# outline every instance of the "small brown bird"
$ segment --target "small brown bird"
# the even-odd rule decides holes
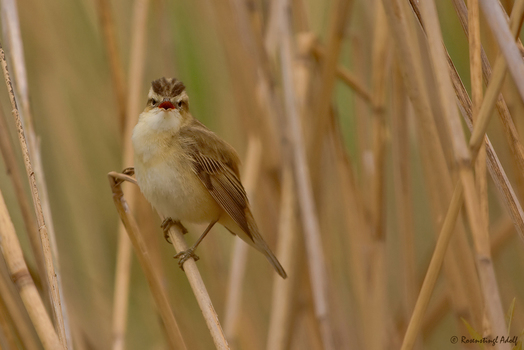
[[[135,154],[134,158],[136,179],[141,190],[147,200],[161,213],[167,218],[162,225],[165,231],[172,222],[210,223],[205,231],[191,248],[178,254],[180,267],[190,257],[198,258],[193,252],[215,223],[219,223],[263,254],[283,279],[287,277],[285,271],[260,234],[250,209],[246,193],[240,181],[238,165],[240,161],[236,151],[229,145],[192,116],[189,111],[189,103],[184,84],[176,79],[161,78],[152,82],[146,107],[141,114],[133,132],[132,139]]]

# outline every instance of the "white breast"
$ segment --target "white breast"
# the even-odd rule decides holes
[[[160,213],[175,220],[198,223],[206,223],[218,218],[221,212],[220,208],[193,171],[189,160],[183,156],[182,150],[176,139],[176,133],[161,131],[157,128],[152,127],[156,122],[158,126],[158,120],[153,120],[153,123],[144,121],[148,119],[142,118],[134,129],[132,140],[135,153],[134,161],[136,178],[140,188],[145,197]]]

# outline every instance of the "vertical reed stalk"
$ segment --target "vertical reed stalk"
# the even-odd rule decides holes
[[[5,349],[8,350],[16,349],[17,346],[13,329],[10,327],[7,310],[2,300],[0,300],[0,345],[4,345]]]
[[[352,0],[336,0],[332,6],[330,24],[328,35],[326,51],[320,73],[320,85],[315,92],[312,109],[309,113],[312,113],[313,126],[308,129],[311,134],[307,139],[307,154],[310,159],[319,159],[322,141],[324,137],[327,126],[326,120],[332,100],[332,96],[336,79],[336,74],[342,43],[351,13]]]
[[[415,343],[417,335],[423,324],[423,318],[431,297],[432,292],[441,268],[448,245],[450,241],[463,199],[463,190],[460,181],[456,187],[447,213],[432,256],[430,264],[427,271],[418,297],[416,302],[415,307],[406,331],[402,345],[401,350],[405,350],[412,349]]]
[[[184,270],[198,303],[214,342],[216,348],[220,350],[230,349],[217,315],[206,288],[193,258],[189,258],[184,264]],[[189,248],[184,239],[183,234],[179,227],[175,226],[172,226],[169,231],[170,239],[177,252],[185,251]],[[162,221],[165,218],[161,216]]]
[[[131,144],[131,137],[133,128],[136,124],[140,112],[141,88],[143,81],[146,46],[146,29],[149,0],[135,0],[133,8],[133,25],[129,72],[129,87],[126,105],[126,117],[123,129],[123,167],[131,166],[133,159],[133,152]],[[131,244],[123,226],[119,226],[116,273],[115,282],[112,328],[113,336],[112,350],[123,350],[125,345],[125,337],[127,321],[129,293],[129,282],[131,266]],[[139,189],[134,186],[129,188],[129,200],[131,208],[135,208]]]
[[[372,220],[372,244],[369,259],[369,283],[368,287],[369,301],[369,323],[376,329],[380,330],[375,336],[369,339],[368,345],[369,349],[383,349],[387,342],[386,326],[391,316],[388,311],[387,302],[387,277],[388,273],[386,261],[386,213],[385,209],[386,197],[386,152],[387,142],[386,138],[385,101],[386,97],[385,92],[390,66],[390,47],[387,40],[387,23],[382,5],[378,0],[376,4],[372,57],[372,75],[373,95],[372,99],[373,111],[372,119],[373,141],[372,149],[373,155],[373,167],[371,192],[372,198],[371,204]]]
[[[500,296],[498,292],[498,288],[494,273],[489,246],[489,238],[487,227],[483,226],[477,192],[474,186],[474,180],[472,170],[470,166],[471,159],[469,154],[469,150],[465,141],[455,103],[455,100],[449,74],[436,74],[436,80],[440,98],[440,103],[448,124],[449,131],[452,137],[454,151],[458,167],[459,174],[464,188],[464,195],[469,222],[475,244],[477,268],[480,276],[481,285],[488,316],[495,334],[506,334],[506,329]],[[423,3],[421,13],[427,30],[428,44],[435,73],[436,72],[446,72],[446,54],[442,43],[442,39],[434,2]],[[503,344],[498,344],[501,349],[506,348]]]
[[[20,118],[8,69],[3,49],[0,45],[0,59],[5,80],[7,87],[12,108],[12,113],[16,123],[19,140],[21,145],[24,162],[30,186],[34,204],[45,261],[47,276],[46,281],[51,291],[53,313],[62,347],[67,349],[67,342],[61,304],[60,290],[58,285],[57,276],[54,266],[52,252],[47,228],[37,186],[35,173],[33,169],[22,122]]]
[[[284,166],[282,177],[282,188],[280,209],[279,230],[279,242],[277,254],[280,258],[282,264],[287,267],[288,279],[284,280],[275,275],[274,279],[273,292],[267,344],[266,345],[266,350],[280,350],[289,349],[291,345],[293,318],[293,313],[296,302],[294,299],[298,292],[298,287],[300,271],[300,266],[298,262],[300,258],[302,244],[299,233],[297,216],[298,212],[292,170],[290,166]]]
[[[508,107],[500,91],[507,68],[506,62],[501,55],[496,59],[493,72],[484,50],[481,46],[481,51],[482,67],[484,79],[488,84],[484,98],[489,99],[490,103],[484,104],[479,113],[479,122],[485,123],[492,112],[494,102],[490,102],[496,99],[496,105],[499,116],[502,123],[509,146],[517,168],[519,170],[516,174],[519,183],[524,182],[524,147],[521,142],[515,125],[509,112]],[[521,24],[518,22],[522,16],[522,1],[517,1],[513,7],[510,22],[511,31],[516,37]],[[467,10],[463,0],[453,0],[453,4],[466,35],[468,35],[468,21]],[[472,135],[471,139],[476,140],[473,142],[477,148],[481,141],[481,135]],[[515,221],[520,230],[521,225]]]
[[[228,292],[225,307],[224,328],[226,336],[230,343],[234,343],[234,341],[237,336],[237,323],[239,318],[243,292],[245,272],[247,261],[249,246],[239,239],[236,239],[231,258],[231,267],[228,285]],[[243,178],[244,187],[248,196],[251,200],[254,198],[259,177],[261,171],[262,153],[262,146],[260,140],[254,136],[249,138]]]
[[[383,1],[384,6],[397,48],[398,59],[407,92],[415,111],[415,120],[417,129],[421,155],[430,194],[432,214],[436,231],[442,233],[442,221],[449,207],[449,201],[453,195],[453,185],[436,127],[432,111],[430,107],[427,88],[421,69],[418,44],[412,28],[415,28],[407,14],[407,5],[398,1]],[[460,222],[456,227],[456,232],[449,257],[444,261],[446,265],[445,271],[448,282],[449,292],[453,299],[454,308],[464,315],[467,319],[480,320],[482,315],[477,306],[482,303],[475,271],[474,261],[463,227]]]
[[[477,119],[482,104],[483,92],[482,76],[481,53],[480,30],[480,21],[478,0],[468,0],[469,36],[470,70],[472,93],[472,113],[474,124]],[[486,231],[488,230],[489,224],[488,218],[489,212],[487,192],[486,163],[486,148],[481,146],[475,164],[475,173],[477,188],[477,192],[479,193],[481,218]]]
[[[47,350],[65,349],[64,343],[59,338],[46,311],[43,303],[31,277],[28,269],[23,257],[23,253],[1,192],[0,193],[0,239],[2,252],[10,273],[11,278],[17,287],[23,302],[44,347]],[[0,56],[3,62],[3,50],[0,49]]]
[[[70,327],[66,301],[63,293],[62,276],[60,269],[60,261],[48,192],[37,136],[34,127],[29,95],[29,87],[19,20],[16,2],[12,0],[2,0],[2,17],[3,31],[8,46],[16,84],[16,88],[22,112],[20,118],[23,124],[33,168],[36,174],[36,186],[39,191],[43,216],[45,220],[50,244],[51,254],[54,264],[54,273],[52,278],[56,280],[56,285],[48,284],[45,288],[47,295],[50,288],[56,287],[57,291],[52,290],[56,295],[48,296],[56,309],[54,298],[59,298],[60,306],[60,312],[54,312],[53,317],[58,328],[58,333],[62,341],[66,343],[67,348],[72,348],[73,344]],[[36,253],[35,258],[38,264],[46,265],[42,259],[42,253]],[[30,230],[27,234],[32,234],[35,230]]]
[[[45,266],[43,253],[37,228],[37,224],[28,199],[22,183],[23,177],[16,161],[16,155],[11,143],[6,117],[0,110],[0,148],[7,172],[10,176],[11,181],[13,185],[23,218],[25,227],[27,232],[39,274],[40,280],[46,280],[46,275]],[[47,284],[43,283],[44,295],[50,299],[49,289]]]
[[[508,68],[513,78],[522,100],[524,100],[524,63],[522,60],[522,56],[507,23],[506,17],[501,7],[500,3],[487,0],[479,0],[482,9],[485,17],[499,45],[499,47],[508,64]]]
[[[497,305],[496,296],[496,284],[492,281],[494,281],[494,276],[491,269],[489,263],[486,267],[486,259],[482,259],[478,261],[478,266],[481,276],[481,281],[484,285],[484,294],[487,298],[486,302],[488,303],[488,312],[490,312],[490,316],[493,320],[494,314],[496,318],[496,303]],[[498,322],[495,326],[495,333],[502,331],[501,327],[504,327],[504,319],[500,320],[500,313],[499,315]],[[470,147],[472,150],[473,155],[476,155],[474,148]],[[477,125],[474,127],[482,130],[482,128]],[[495,295],[495,301],[490,299]],[[483,249],[483,253],[487,252]],[[405,340],[405,346],[407,343],[405,338]],[[470,146],[473,144],[470,141]],[[475,134],[476,130],[472,133]],[[489,249],[488,252],[489,255]],[[423,289],[424,292],[424,286]]]
[[[303,139],[301,123],[298,112],[295,89],[293,82],[293,61],[290,20],[285,16],[281,16],[281,40],[280,44],[283,80],[287,121],[293,156],[293,165],[303,229],[307,254],[311,285],[313,293],[315,316],[319,326],[323,345],[326,350],[334,349],[330,323],[327,291],[326,268],[322,242],[320,236],[320,229],[312,191],[312,186],[306,156],[306,146]]]
[[[125,129],[126,119],[126,108],[127,102],[125,94],[126,88],[123,67],[116,41],[116,34],[114,21],[109,0],[98,0],[98,6],[99,16],[103,31],[104,36],[104,40],[109,61],[110,71],[114,94],[116,99],[116,105],[118,109],[120,131],[123,133]]]
[[[414,207],[412,197],[411,181],[409,154],[409,120],[407,114],[407,103],[398,66],[394,71],[393,108],[391,116],[392,131],[391,144],[393,160],[393,172],[395,192],[395,199],[398,221],[398,225],[402,243],[403,286],[403,308],[406,319],[409,319],[416,299],[417,287],[417,281],[415,271],[416,263],[414,241],[413,212]]]
[[[0,298],[5,305],[7,313],[9,314],[14,329],[15,329],[24,348],[30,350],[37,350],[41,348],[38,338],[35,335],[31,321],[24,307],[23,302],[15,289],[15,285],[11,279],[6,263],[3,260],[0,265]]]

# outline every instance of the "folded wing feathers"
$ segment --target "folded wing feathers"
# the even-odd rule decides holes
[[[249,237],[253,239],[247,222],[245,210],[247,207],[247,196],[240,182],[234,173],[226,166],[220,162],[197,153],[195,157],[194,169],[197,175],[208,189],[212,196],[246,233]],[[207,187],[210,180],[211,186]]]

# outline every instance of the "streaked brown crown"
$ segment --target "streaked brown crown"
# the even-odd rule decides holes
[[[162,96],[167,97],[175,97],[182,93],[186,89],[183,83],[175,78],[167,78],[163,77],[152,82],[152,90],[156,93]]]

